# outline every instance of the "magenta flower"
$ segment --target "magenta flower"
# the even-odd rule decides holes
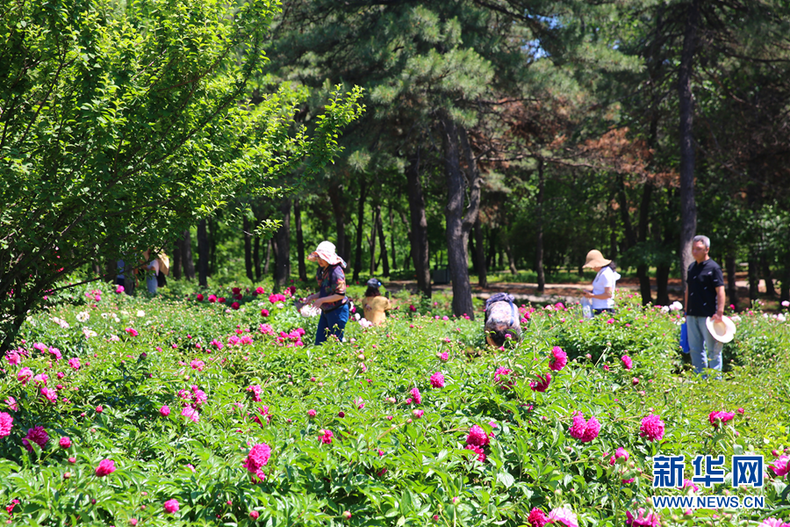
[[[489,436],[486,433],[479,425],[473,425],[470,429],[466,441],[467,445],[472,445],[480,447],[483,447],[489,444],[490,440]]]
[[[772,462],[769,466],[776,476],[782,477],[790,473],[790,456],[782,455]]]
[[[538,381],[532,381],[528,384],[533,391],[545,392],[549,385],[551,381],[551,374],[546,372],[545,377],[541,375],[537,375]]]
[[[167,405],[163,405],[160,409],[159,411],[162,416],[165,417],[169,416],[170,414],[170,409]]]
[[[631,370],[632,368],[633,363],[632,359],[628,356],[624,354],[621,358],[623,365],[626,370]]]
[[[265,473],[260,469],[268,463],[271,453],[271,447],[264,443],[259,444],[255,444],[251,449],[243,465],[249,472],[253,474],[253,481],[263,481],[266,477]]]
[[[630,511],[626,511],[627,520],[626,523],[627,526],[650,527],[658,527],[661,525],[659,516],[653,512],[650,512],[645,515],[645,508],[639,508],[637,517],[633,516]]]
[[[549,523],[549,519],[544,511],[538,508],[533,508],[530,512],[527,520],[531,527],[545,527]]]
[[[98,467],[96,468],[95,473],[97,477],[103,477],[112,473],[116,470],[116,468],[113,461],[109,459],[105,459],[100,462]]]
[[[412,396],[414,404],[421,404],[422,400],[420,390],[416,387],[410,391],[410,392]]]
[[[115,292],[116,294],[120,294],[124,292],[125,288],[121,285],[117,285]]]
[[[310,418],[314,418],[316,415],[316,411],[313,409],[309,409],[307,412],[307,413]]]
[[[46,388],[48,387],[42,387],[40,392],[48,401],[52,403],[56,403],[58,398],[57,390]]]
[[[661,440],[663,437],[665,429],[664,423],[657,414],[651,414],[642,419],[640,429],[640,436],[652,441]]]
[[[33,373],[31,369],[27,367],[22,367],[19,372],[16,379],[24,385],[33,377]]]
[[[130,328],[126,328],[125,331],[126,332],[132,336],[135,337],[139,335],[138,331],[133,328],[129,327]]]
[[[628,452],[623,448],[619,447],[616,451],[614,455],[610,457],[610,465],[614,465],[618,459],[623,458],[627,462],[630,456]]]
[[[509,375],[514,372],[510,369],[503,367],[499,367],[495,370],[494,379],[494,383],[500,386],[503,390],[507,390],[515,384],[515,380]],[[511,376],[515,378],[515,375]]]
[[[330,444],[332,443],[332,439],[334,434],[329,430],[321,430],[322,435],[319,438],[322,444]]]
[[[199,293],[196,295],[196,299],[198,302],[202,302],[204,299],[204,295],[203,295]]]
[[[566,526],[567,527],[578,527],[578,522],[576,514],[567,506],[564,506],[553,510],[549,513],[548,518],[549,523]]]
[[[733,412],[715,411],[709,414],[709,420],[711,424],[714,428],[718,428],[718,423],[726,424],[728,422],[734,419],[735,414]]]
[[[261,309],[261,315],[264,317],[268,317],[270,314],[269,310],[265,308]]]
[[[472,444],[466,444],[465,449],[473,451],[477,454],[477,458],[479,462],[484,462],[486,458],[485,452],[483,448]]]
[[[567,364],[567,354],[559,346],[555,346],[552,350],[552,357],[549,364],[549,368],[554,371],[561,371]]]
[[[202,372],[205,367],[205,362],[201,360],[195,359],[193,360],[192,360],[190,364],[191,368],[200,372]]]
[[[781,520],[776,518],[771,517],[763,520],[757,527],[790,527],[790,523],[786,523]]]
[[[424,411],[420,409],[414,409],[412,412],[415,418],[419,419],[423,417],[424,413]]]
[[[569,433],[571,436],[584,442],[590,442],[599,436],[600,429],[600,422],[594,417],[592,417],[586,422],[581,412],[576,412],[573,418],[573,422],[569,429]]]
[[[444,375],[440,372],[436,372],[430,376],[430,383],[433,388],[441,388],[445,387],[445,380]]]
[[[199,412],[195,409],[190,406],[187,406],[182,410],[181,415],[185,417],[195,423],[199,422]]]
[[[65,436],[60,438],[59,442],[59,446],[64,449],[68,449],[71,445],[72,443],[69,437]]]
[[[5,437],[9,435],[11,431],[13,424],[13,417],[9,414],[5,412],[0,412],[0,437]]]
[[[23,444],[28,451],[33,451],[32,447],[29,443],[36,443],[39,447],[43,449],[49,441],[49,437],[45,429],[41,425],[28,429],[26,436],[22,440]]]
[[[78,370],[81,366],[79,358],[74,357],[76,358],[73,358],[69,359],[68,363],[69,367],[73,368],[74,370]]]
[[[164,503],[164,509],[166,513],[171,514],[172,514],[178,511],[180,506],[178,501],[176,499],[172,499],[167,501]]]
[[[443,362],[447,362],[449,359],[449,353],[447,352],[442,352],[439,357]]]

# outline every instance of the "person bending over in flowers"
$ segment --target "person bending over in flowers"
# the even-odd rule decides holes
[[[514,303],[514,298],[510,295],[506,293],[496,293],[486,300],[485,307],[485,323],[484,327],[487,344],[501,348],[507,340],[513,343],[518,342],[521,338],[520,315]]]
[[[391,308],[390,300],[386,297],[381,295],[379,288],[382,284],[377,278],[371,278],[367,283],[367,289],[364,296],[364,317],[375,326],[383,325],[386,321],[385,312]]]
[[[308,296],[305,300],[321,310],[315,344],[319,345],[327,340],[328,335],[335,335],[339,341],[343,340],[344,329],[349,317],[349,309],[344,270],[346,264],[344,260],[336,254],[335,245],[328,241],[322,241],[314,252],[308,255],[308,260],[318,263],[316,278],[319,288],[318,292]]]

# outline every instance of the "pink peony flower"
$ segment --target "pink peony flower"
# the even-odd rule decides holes
[[[549,385],[551,381],[551,374],[546,372],[545,379],[543,375],[537,375],[538,381],[532,381],[529,383],[530,387],[533,391],[545,392]]]
[[[443,362],[447,362],[449,359],[449,353],[447,352],[442,352],[439,357]]]
[[[484,462],[486,458],[485,452],[483,448],[472,444],[466,444],[465,449],[473,451],[477,454],[477,458],[479,462]]]
[[[495,371],[494,378],[494,383],[500,386],[503,390],[507,390],[515,384],[515,380],[509,376],[514,372],[510,369],[502,367],[498,367]]]
[[[249,512],[249,517],[254,521],[258,519],[260,514],[258,511],[254,510],[253,510]],[[263,288],[258,288],[261,289]]]
[[[208,297],[208,301],[211,303],[213,303],[217,302],[217,296],[213,294],[210,294]]]
[[[164,509],[166,513],[171,514],[176,513],[179,509],[179,503],[176,499],[172,499],[167,501],[164,503]]]
[[[195,359],[193,360],[192,360],[190,364],[191,368],[200,372],[202,372],[205,367],[205,362],[201,360]]]
[[[130,328],[126,328],[125,331],[132,336],[135,337],[139,335],[138,331],[133,328],[129,327]]]
[[[314,418],[316,415],[316,411],[313,409],[309,409],[307,412],[307,413],[310,418]]]
[[[580,439],[583,442],[590,442],[597,438],[599,434],[601,426],[599,422],[595,417],[591,417],[587,423],[585,431],[583,435]]]
[[[165,417],[169,416],[170,414],[170,409],[167,405],[163,405],[160,409],[159,411],[162,416]]]
[[[64,449],[68,449],[71,445],[72,443],[69,437],[65,436],[60,438],[59,442],[59,446]]]
[[[268,317],[270,314],[269,310],[264,308],[262,309],[261,310],[261,315],[264,317]]]
[[[480,447],[484,447],[490,443],[490,438],[482,428],[478,425],[473,425],[470,429],[466,441],[467,445],[472,445]]]
[[[100,462],[98,467],[96,468],[95,473],[97,477],[103,477],[112,473],[116,470],[116,468],[113,461],[109,459],[105,459]]]
[[[790,527],[790,523],[786,523],[779,519],[771,517],[765,519],[760,523],[758,527]]]
[[[578,527],[577,515],[567,506],[564,506],[553,510],[549,513],[548,518],[549,523],[560,525],[564,525],[567,527]]]
[[[256,288],[255,292],[257,295],[261,295],[265,293],[265,292],[264,288],[259,286],[259,287]]]
[[[11,396],[10,396],[3,402],[13,411],[18,411],[18,406],[17,402],[15,398]]]
[[[683,482],[682,489],[691,488],[693,492],[695,492],[699,491],[699,487],[693,483],[693,481],[688,479],[684,479]]]
[[[445,388],[445,380],[444,375],[440,372],[436,372],[430,376],[430,383],[433,388]]]
[[[573,418],[572,424],[569,429],[569,433],[571,436],[584,442],[590,442],[599,436],[600,429],[600,422],[594,417],[592,417],[586,422],[581,412],[576,412]]]
[[[632,359],[628,356],[624,354],[621,358],[623,365],[626,370],[631,370],[632,368],[633,363]]]
[[[790,471],[790,456],[782,455],[772,462],[769,466],[776,476],[781,477],[787,475]]]
[[[9,435],[11,431],[13,424],[13,417],[9,414],[4,412],[0,412],[0,437],[5,437]]]
[[[422,400],[420,390],[416,387],[410,391],[410,392],[412,396],[414,404],[421,404]]]
[[[185,417],[195,423],[199,422],[199,412],[195,409],[190,406],[187,406],[182,410],[181,415]]]
[[[271,453],[271,447],[264,443],[259,444],[255,444],[251,449],[243,466],[251,473],[253,474],[253,481],[263,481],[266,477],[265,473],[260,469],[268,463]]]
[[[234,301],[231,305],[231,308],[234,310],[238,310],[240,306],[239,302]]]
[[[650,512],[645,515],[645,508],[639,508],[637,517],[633,516],[630,511],[626,511],[627,520],[626,523],[627,526],[650,527],[658,527],[661,525],[659,516],[653,512]]]
[[[10,350],[6,352],[5,357],[9,365],[15,366],[20,364],[21,360],[21,356],[18,351],[14,350]]]
[[[716,411],[709,413],[709,420],[711,424],[714,428],[718,428],[719,421],[722,425],[734,419],[735,414],[733,412]]]
[[[43,449],[49,441],[49,437],[43,426],[37,426],[27,430],[27,435],[22,439],[23,444],[28,451],[33,451],[32,447],[29,443],[36,443],[39,447]]]
[[[17,380],[24,385],[33,377],[33,373],[31,369],[27,367],[22,367],[17,375]]]
[[[623,458],[627,462],[630,456],[628,452],[623,448],[619,447],[616,451],[614,455],[610,457],[610,462],[609,460],[610,465],[614,465],[618,459]]]
[[[56,390],[47,388],[43,386],[40,392],[49,402],[53,403],[57,403],[58,395]]]
[[[414,409],[412,412],[415,418],[419,419],[423,417],[424,413],[424,410],[418,409]]]
[[[120,294],[124,292],[125,290],[124,286],[120,285],[117,285],[115,292],[116,294]]]
[[[549,364],[549,368],[554,371],[561,371],[567,364],[567,354],[560,347],[556,346],[552,350],[552,358]]]
[[[332,443],[333,433],[329,430],[323,430],[321,431],[322,435],[319,438],[322,444],[330,444]]]
[[[78,370],[81,366],[79,358],[74,357],[76,358],[73,358],[69,359],[68,363],[69,367],[73,368],[74,370]]]
[[[663,437],[665,429],[664,423],[657,414],[651,414],[642,419],[640,429],[639,435],[651,441],[661,440]]]
[[[196,300],[199,302],[201,302],[205,299],[204,298],[203,294],[198,293],[196,296]]]
[[[549,519],[544,511],[538,508],[533,508],[530,512],[529,516],[527,520],[531,527],[543,527],[549,523]]]

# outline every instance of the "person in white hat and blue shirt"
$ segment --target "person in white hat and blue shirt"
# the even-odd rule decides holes
[[[349,317],[349,300],[346,294],[346,283],[344,271],[346,264],[344,260],[336,254],[335,245],[328,241],[323,241],[318,245],[317,250],[307,256],[309,261],[317,262],[319,266],[317,270],[316,277],[319,288],[318,292],[308,296],[305,300],[321,310],[315,344],[319,345],[326,341],[329,335],[334,335],[342,343],[344,330]]]
[[[713,324],[722,323],[725,301],[725,293],[723,273],[719,265],[709,257],[710,241],[708,237],[699,235],[693,238],[691,252],[695,261],[688,268],[684,302],[690,354],[695,371],[706,377],[705,370],[711,369],[716,371],[719,378],[723,367],[722,355],[723,343],[716,339],[709,329],[707,321],[709,316]]]

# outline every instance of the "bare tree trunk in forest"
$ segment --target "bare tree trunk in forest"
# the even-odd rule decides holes
[[[208,275],[211,276],[216,272],[217,266],[217,247],[218,229],[217,221],[212,218],[209,218],[207,226],[208,230],[209,249],[208,262]]]
[[[350,249],[345,230],[345,211],[343,199],[342,189],[340,185],[330,186],[328,191],[336,223],[336,252],[344,261],[348,262]]]
[[[476,264],[476,270],[478,277],[478,284],[480,288],[488,288],[487,273],[485,262],[484,241],[480,218],[478,213],[478,217],[474,225],[474,237],[475,245],[474,250],[474,260]]]
[[[171,269],[172,276],[174,280],[180,280],[182,275],[181,261],[182,261],[181,240],[175,240],[177,241],[173,244],[172,257],[173,255]]]
[[[752,250],[749,255],[748,264],[749,299],[750,298],[751,305],[754,305],[754,301],[757,300],[759,291],[759,260],[756,254]]]
[[[181,249],[183,269],[185,278],[192,281],[196,276],[191,243],[191,234],[189,229],[185,229],[182,240],[179,242],[181,245]]]
[[[263,276],[268,276],[272,253],[273,245],[273,239],[268,239],[266,243],[266,254],[264,266],[263,271]]]
[[[290,198],[284,198],[279,208],[282,218],[282,226],[275,232],[275,237],[277,241],[277,250],[274,273],[274,292],[281,292],[287,285],[289,279],[291,270],[290,259],[290,222],[291,202]]]
[[[372,217],[372,223],[370,235],[368,239],[369,252],[370,256],[369,271],[369,275],[372,276],[375,274],[376,268],[376,258],[375,260],[377,226],[378,218],[378,211],[374,206],[371,211],[373,216]]]
[[[410,267],[410,261],[412,260],[413,252],[412,248],[414,244],[411,228],[408,220],[404,212],[399,212],[401,220],[405,226],[407,231],[407,238],[409,242],[409,252],[405,255],[403,264],[402,268],[408,270]]]
[[[245,267],[246,275],[251,282],[254,280],[252,256],[252,236],[250,232],[251,231],[249,219],[245,216],[243,220],[242,232],[244,241]]]
[[[490,270],[494,268],[496,264],[495,258],[497,243],[496,245],[497,236],[499,228],[493,228],[489,227],[487,230],[487,239],[488,243],[486,255],[486,268]]]
[[[776,289],[773,282],[773,276],[769,265],[767,259],[763,253],[760,258],[760,262],[762,270],[762,275],[765,282],[766,289],[766,293],[770,298],[774,298],[777,296]]]
[[[681,277],[685,285],[688,269],[693,260],[691,253],[692,240],[696,233],[697,215],[694,186],[695,156],[693,140],[693,123],[694,111],[692,91],[691,87],[693,64],[697,45],[700,14],[699,7],[699,0],[692,0],[689,4],[679,71],[679,80],[678,85],[680,118],[679,128],[680,150],[680,211],[681,215],[680,244],[679,248]]]
[[[790,301],[790,251],[784,255],[784,267],[782,277],[780,292],[780,302]]]
[[[362,247],[364,218],[364,208],[367,191],[367,180],[363,179],[361,183],[357,214],[357,221],[356,244],[353,275],[353,281],[355,282],[359,280],[362,263]]]
[[[670,270],[670,265],[659,259],[656,272],[657,296],[656,301],[658,305],[670,305],[668,289],[668,282]],[[662,245],[666,247],[671,246],[672,241],[669,229],[664,228],[662,234],[662,224],[660,218],[655,218],[654,223],[654,235],[657,242],[663,240]],[[685,281],[681,281],[681,288],[682,292],[685,288]]]
[[[537,284],[537,291],[541,293],[545,291],[545,277],[543,260],[544,256],[543,231],[543,211],[544,185],[543,160],[538,158],[538,191],[536,201],[536,262]]]
[[[203,287],[207,287],[207,279],[209,272],[209,251],[210,247],[207,230],[207,219],[201,219],[198,224],[197,232],[198,244],[199,286]]]
[[[395,240],[396,236],[393,212],[391,200],[388,200],[388,206],[390,229],[391,260],[392,269],[393,271],[398,268],[395,246]]]
[[[474,312],[468,266],[468,241],[469,235],[478,215],[481,186],[480,175],[474,162],[465,129],[458,126],[447,113],[443,112],[440,117],[443,149],[448,191],[448,201],[445,210],[448,259],[453,291],[452,306],[454,315],[459,316],[465,314],[474,320]],[[465,174],[460,165],[461,147],[466,155],[468,170]],[[469,185],[469,204],[465,206],[465,186]]]
[[[425,297],[430,298],[432,294],[430,272],[429,249],[425,205],[420,174],[420,147],[418,146],[416,151],[412,156],[408,167],[406,171],[407,181],[410,218],[410,242],[412,259],[416,273],[417,288]]]
[[[297,256],[299,279],[305,283],[307,280],[305,257],[305,248],[302,227],[301,206],[300,202],[297,198],[294,202],[294,215],[297,243]]]
[[[254,240],[253,249],[253,264],[255,280],[256,282],[261,280],[262,275],[261,272],[261,256],[260,243],[261,239],[260,236],[255,236]]]
[[[725,257],[725,264],[727,276],[727,293],[729,304],[734,305],[737,312],[738,308],[738,294],[736,282],[736,258],[733,251],[729,251]]]
[[[517,274],[517,267],[509,237],[510,236],[506,236],[505,239],[505,247],[504,247],[508,260],[509,269],[510,273],[514,275]]]
[[[378,219],[377,224],[380,256],[382,263],[382,275],[389,278],[390,271],[387,251],[386,240],[383,229],[383,220],[381,212],[381,205],[377,204],[377,217]]]
[[[647,242],[648,231],[649,213],[653,188],[652,183],[646,182],[643,188],[642,199],[639,214],[639,223],[638,242]],[[637,268],[637,273],[640,283],[640,288],[643,304],[652,303],[653,300],[647,263],[641,263]]]

